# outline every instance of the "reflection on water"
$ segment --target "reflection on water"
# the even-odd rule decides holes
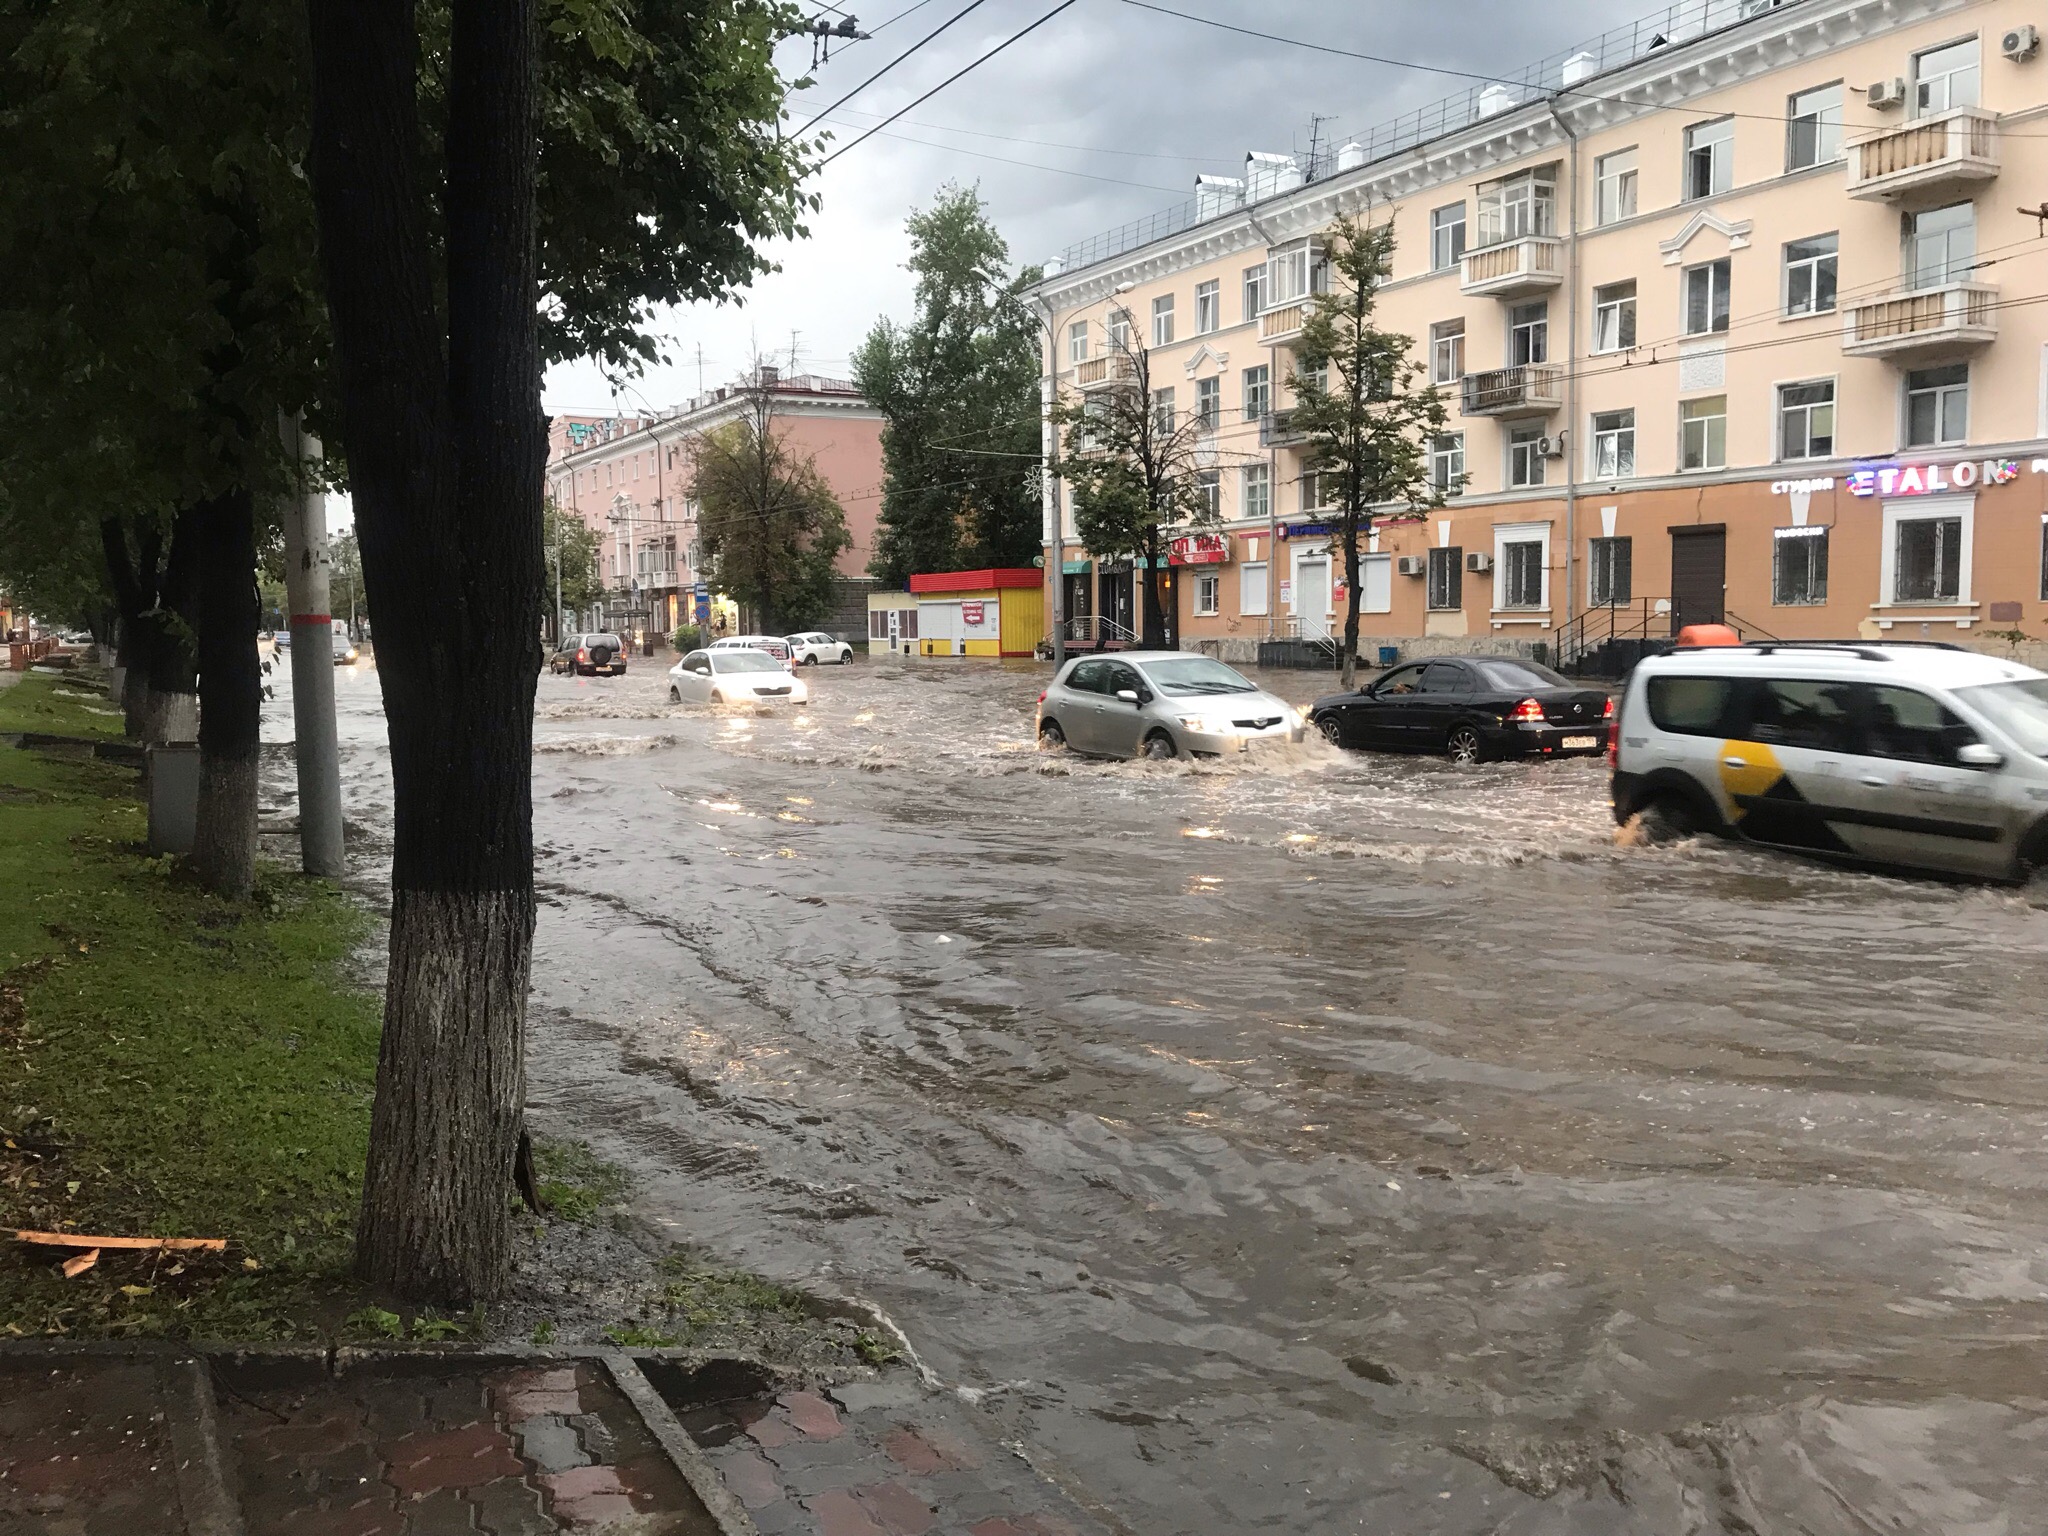
[[[541,679],[535,772],[543,899],[531,1050],[535,1112],[636,1165],[654,1211],[737,1263],[879,1300],[944,1380],[976,1395],[1036,1451],[1075,1471],[1140,1531],[2015,1532],[2048,1529],[2034,1486],[2048,1422],[2048,1077],[2041,914],[2026,895],[1858,876],[1707,843],[1640,849],[1615,833],[1601,763],[1452,766],[1342,754],[1318,742],[1253,762],[1094,763],[1037,749],[1031,714],[1044,669],[858,666],[815,676],[811,708],[734,717],[667,705],[658,669],[616,680]],[[374,680],[343,695],[350,817],[389,825]],[[1325,680],[1282,673],[1259,680],[1301,703]]]

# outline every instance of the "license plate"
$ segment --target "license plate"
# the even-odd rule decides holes
[[[1563,739],[1562,746],[1564,750],[1588,750],[1596,748],[1599,744],[1597,736],[1568,736]]]

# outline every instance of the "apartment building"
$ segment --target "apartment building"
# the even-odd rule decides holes
[[[1614,636],[1726,620],[1752,636],[1928,638],[1983,643],[2016,630],[2048,635],[2048,238],[2048,75],[2035,6],[2023,0],[1692,0],[1346,144],[1325,163],[1253,155],[1243,181],[1202,178],[1193,204],[1073,247],[1037,290],[1050,322],[1049,387],[1068,397],[1130,386],[1132,349],[1143,346],[1156,403],[1213,422],[1205,474],[1222,528],[1176,541],[1167,586],[1183,644],[1250,661],[1262,641],[1341,628],[1344,568],[1288,415],[1291,352],[1310,298],[1329,281],[1322,237],[1340,214],[1393,222],[1399,249],[1379,310],[1448,397],[1450,432],[1430,446],[1446,505],[1380,523],[1362,554],[1362,635],[1410,651],[1489,649],[1572,657]],[[1058,611],[1085,637],[1132,627],[1134,574],[1075,547],[1070,497],[1047,498],[1047,540]]]
[[[837,561],[841,589],[834,616],[821,627],[854,641],[866,636],[866,594],[875,585],[865,569],[873,552],[882,478],[881,415],[846,381],[814,375],[786,375],[764,364],[753,377],[704,393],[670,411],[630,417],[562,416],[551,424],[547,487],[557,504],[579,516],[598,537],[608,593],[604,608],[579,620],[662,636],[694,616],[696,586],[711,584],[701,559],[693,484],[693,445],[700,436],[741,420],[749,392],[765,390],[773,396],[774,430],[797,456],[811,459],[839,500],[853,543]]]

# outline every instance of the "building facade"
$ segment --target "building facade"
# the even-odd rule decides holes
[[[797,458],[809,458],[841,504],[852,544],[837,560],[841,587],[836,613],[819,627],[856,643],[866,632],[865,594],[874,585],[865,568],[873,550],[882,479],[881,416],[849,382],[812,375],[784,375],[765,365],[754,378],[701,395],[671,411],[640,416],[562,416],[552,422],[546,485],[556,504],[580,518],[598,537],[607,596],[603,611],[577,620],[664,636],[693,617],[695,587],[714,585],[701,557],[693,482],[694,444],[702,435],[741,420],[749,392],[765,390],[772,394],[774,429]]]
[[[1204,479],[1222,522],[1209,536],[1178,541],[1170,578],[1181,644],[1251,661],[1261,642],[1341,630],[1346,595],[1316,482],[1288,422],[1292,352],[1309,299],[1329,281],[1321,240],[1339,215],[1393,223],[1398,247],[1378,311],[1447,397],[1450,431],[1430,446],[1445,505],[1380,523],[1362,553],[1361,637],[1410,650],[1500,649],[1572,660],[1620,635],[1668,635],[1683,623],[1728,621],[1753,638],[1892,637],[1991,644],[2048,634],[2048,243],[2037,207],[2048,194],[2048,76],[2035,7],[2024,0],[1694,0],[1345,146],[1325,164],[1254,155],[1242,182],[1204,178],[1189,208],[1076,246],[1037,290],[1049,323],[1048,394],[1128,388],[1138,347],[1159,409],[1199,412],[1213,428]],[[1081,638],[1129,627],[1133,576],[1076,549],[1068,497],[1046,507],[1054,609]]]

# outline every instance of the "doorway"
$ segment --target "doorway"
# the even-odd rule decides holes
[[[1671,632],[1675,635],[1688,625],[1725,623],[1726,543],[1725,525],[1671,528],[1672,554],[1671,601]]]
[[[1295,606],[1299,634],[1303,639],[1321,640],[1330,638],[1329,618],[1332,594],[1330,564],[1327,556],[1301,560],[1296,567]]]
[[[1113,628],[1101,636],[1105,641],[1113,637],[1119,638],[1132,632],[1134,586],[1132,572],[1128,569],[1103,574],[1099,593],[1104,617],[1110,621]]]
[[[1168,568],[1155,573],[1162,615],[1164,648],[1170,650],[1179,649],[1179,617],[1177,568]]]

